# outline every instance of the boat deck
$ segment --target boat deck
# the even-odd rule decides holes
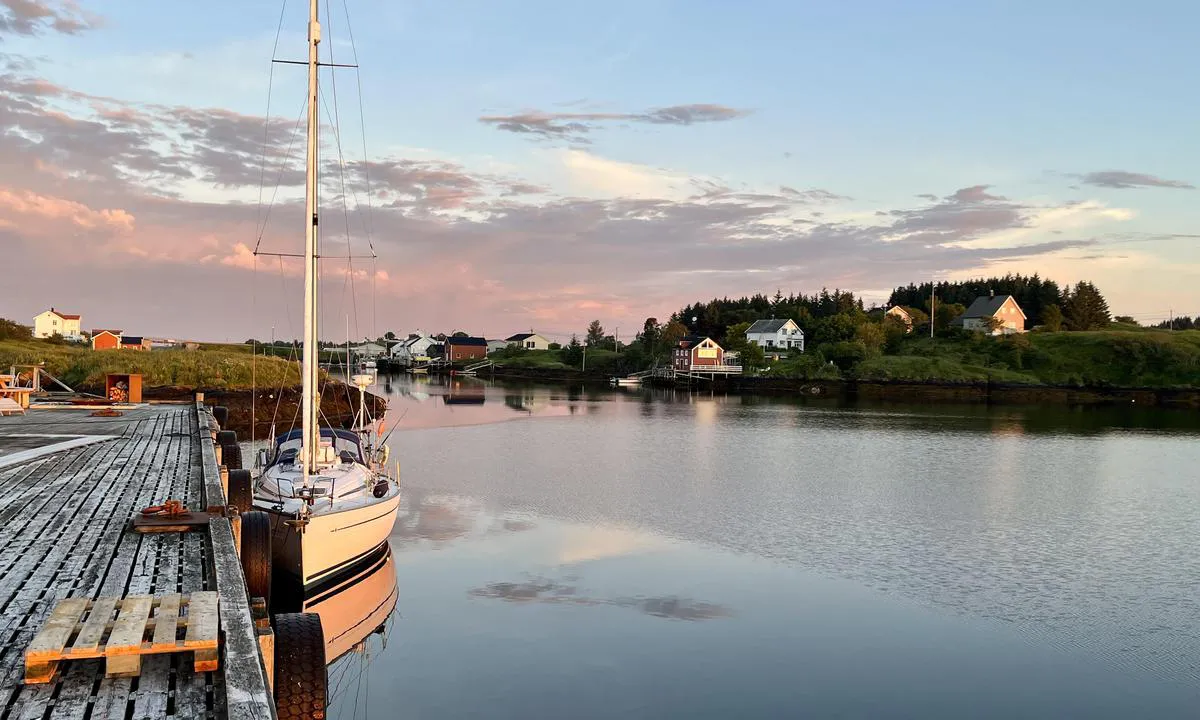
[[[206,532],[140,534],[127,531],[128,520],[143,508],[170,499],[182,499],[188,508],[203,509],[214,488],[220,489],[207,412],[193,405],[143,406],[116,417],[91,417],[88,410],[35,410],[24,416],[0,417],[0,718],[270,718],[274,714],[257,647],[228,519],[212,520]],[[60,598],[188,593],[203,590],[218,590],[223,641],[220,668],[214,672],[194,673],[191,652],[144,656],[139,677],[106,679],[103,659],[64,661],[54,682],[24,685],[24,651]]]

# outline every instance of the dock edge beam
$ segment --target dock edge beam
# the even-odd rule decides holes
[[[264,660],[261,655],[258,634],[253,619],[231,521],[226,517],[212,517],[209,523],[215,585],[220,599],[220,617],[224,654],[223,670],[225,690],[226,716],[230,720],[261,720],[277,718]],[[205,507],[226,505],[213,437],[213,417],[203,402],[203,394],[197,393],[195,409],[198,424]]]

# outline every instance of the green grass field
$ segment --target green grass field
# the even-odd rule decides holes
[[[962,383],[991,382],[1036,385],[1175,388],[1200,387],[1200,331],[1176,331],[1125,328],[1100,331],[1043,333],[1038,332],[1006,337],[989,337],[981,334],[942,338],[905,338],[896,353],[868,357],[853,367],[852,375],[864,380]],[[821,361],[818,355],[810,354],[782,359],[771,367],[767,375],[812,379],[841,377],[838,369]]]
[[[10,365],[45,363],[47,371],[74,387],[103,387],[105,373],[141,373],[146,387],[170,386],[234,390],[251,388],[256,383],[258,387],[292,386],[300,383],[299,366],[278,358],[251,355],[246,345],[202,346],[200,350],[167,349],[148,351],[115,350],[95,351],[85,347],[55,344],[39,340],[0,340],[0,367],[6,371]]]

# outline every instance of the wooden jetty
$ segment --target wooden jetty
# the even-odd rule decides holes
[[[265,622],[253,618],[235,540],[237,520],[215,512],[194,532],[133,532],[130,521],[145,508],[175,498],[192,510],[226,506],[212,414],[200,404],[141,406],[115,417],[94,417],[87,411],[46,410],[0,419],[0,718],[275,718],[271,687],[271,652],[262,653]],[[179,626],[180,640],[205,641],[194,650],[179,653],[169,646]],[[205,638],[219,613],[219,655]],[[78,659],[107,641],[108,658]],[[26,653],[37,636],[40,641],[31,656],[34,671],[27,675]],[[46,628],[52,613],[63,599],[70,599],[53,619],[59,624]],[[55,667],[38,666],[39,658]]]

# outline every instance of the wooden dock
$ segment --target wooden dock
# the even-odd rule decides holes
[[[226,505],[212,435],[212,417],[200,404],[140,406],[117,417],[92,417],[88,411],[60,410],[31,411],[27,416],[0,417],[0,718],[275,718],[267,671],[260,653],[230,519],[216,516],[200,532],[140,534],[129,530],[130,519],[145,507],[176,498],[192,510]],[[79,598],[81,607],[98,598],[137,596],[185,596],[206,591],[217,592],[221,637],[218,669],[197,672],[192,653],[145,654],[136,677],[107,677],[104,658],[63,661],[50,683],[26,684],[24,653],[60,599]]]

